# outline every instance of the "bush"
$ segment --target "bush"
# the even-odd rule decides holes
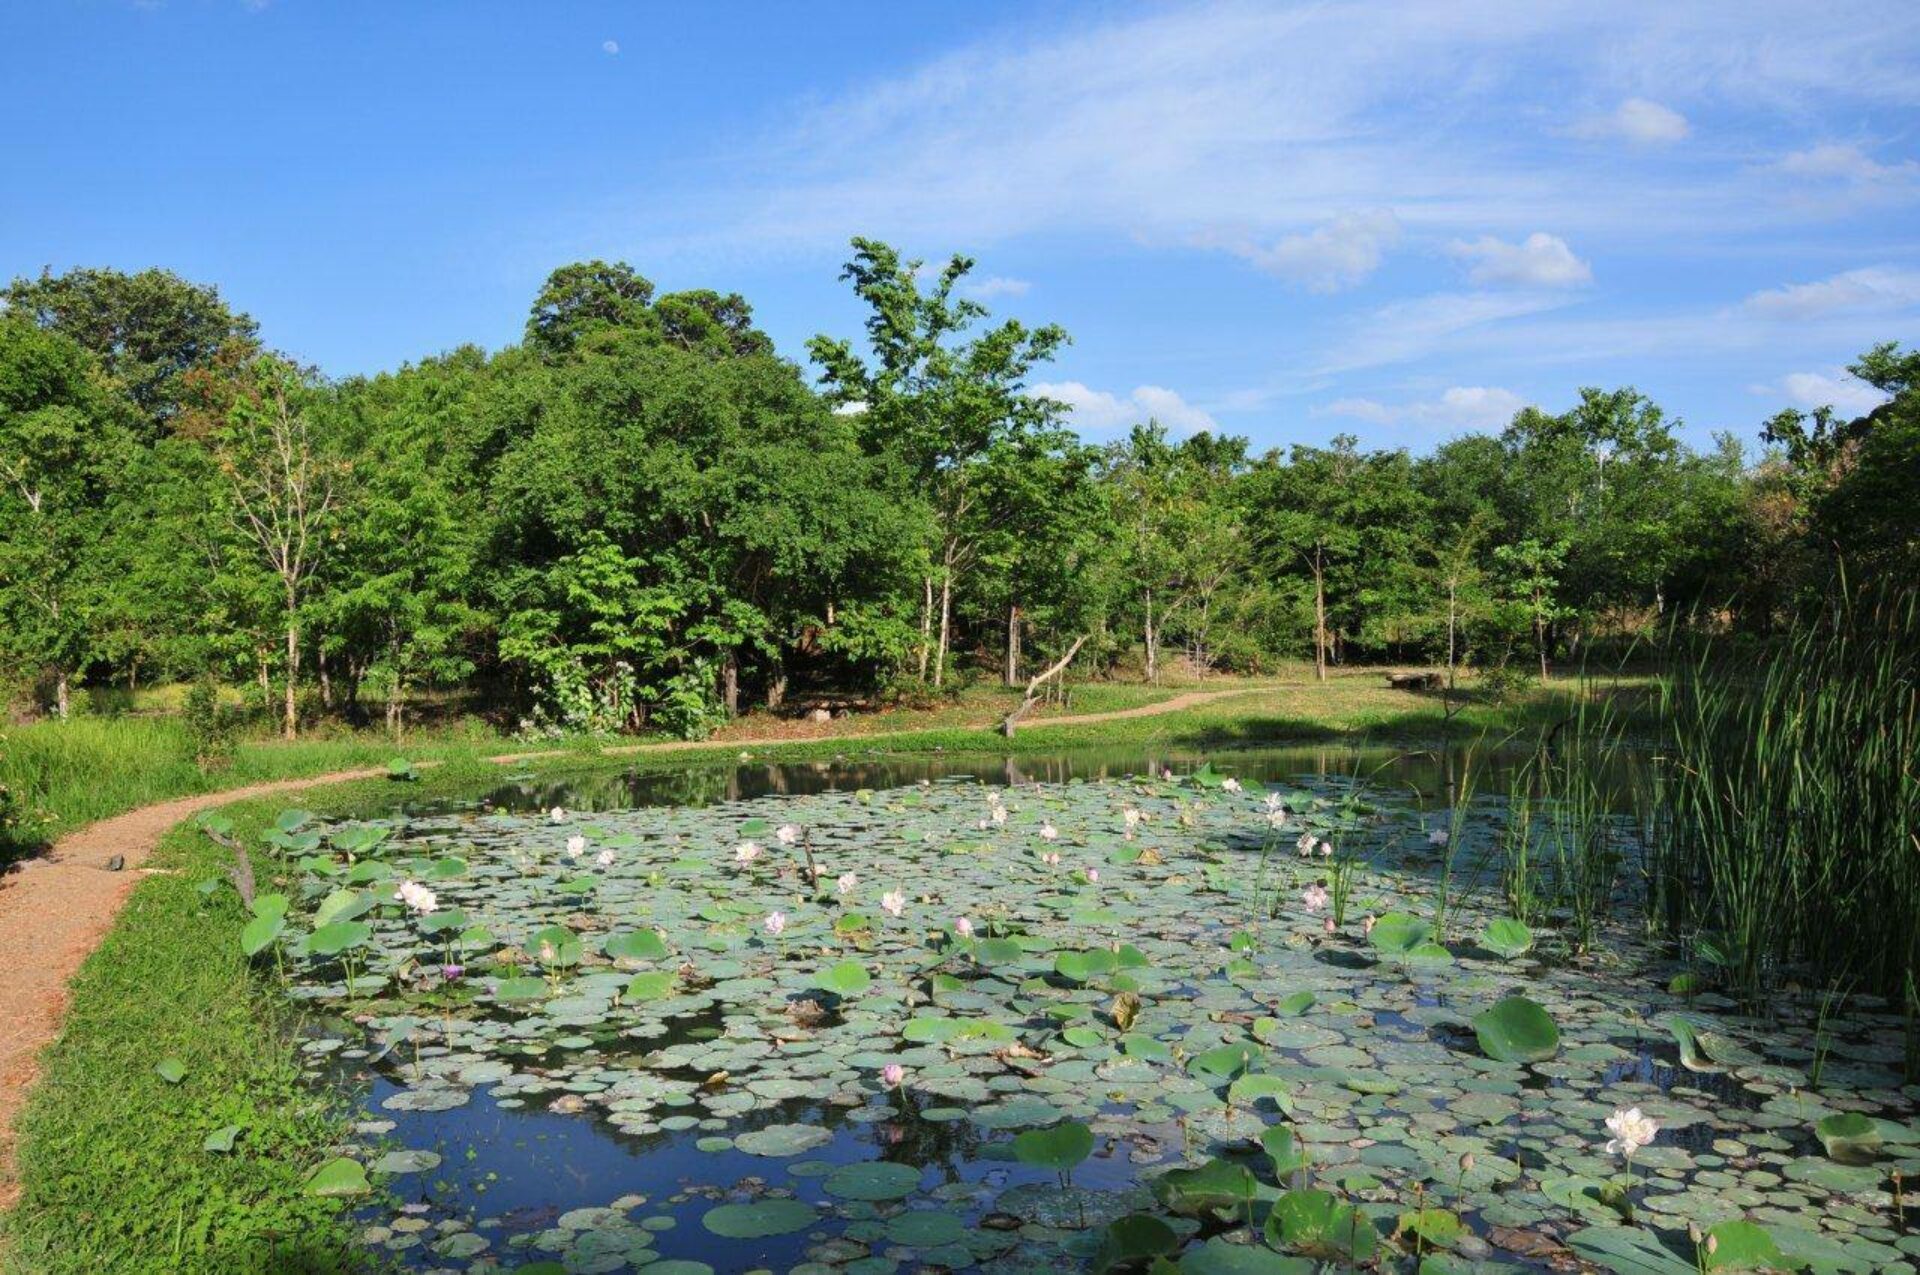
[[[182,712],[196,764],[204,771],[224,767],[232,761],[235,751],[235,733],[233,720],[222,708],[219,701],[219,684],[212,677],[202,677],[190,687],[184,699]]]

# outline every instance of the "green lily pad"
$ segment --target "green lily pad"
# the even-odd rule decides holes
[[[303,1194],[330,1198],[358,1196],[369,1193],[372,1189],[363,1166],[359,1162],[347,1157],[339,1157],[321,1164],[305,1180],[302,1187]]]
[[[1028,1130],[1016,1135],[1013,1144],[1014,1156],[1022,1162],[1052,1169],[1058,1172],[1067,1172],[1087,1158],[1094,1146],[1094,1136],[1087,1126],[1074,1121],[1065,1121],[1048,1128]]]
[[[707,1211],[702,1218],[704,1228],[716,1235],[731,1239],[756,1239],[803,1230],[815,1222],[817,1214],[813,1206],[795,1199],[771,1198],[745,1203],[724,1204]]]
[[[843,1166],[827,1176],[821,1185],[828,1194],[841,1198],[864,1201],[884,1201],[902,1198],[911,1194],[917,1189],[922,1171],[910,1165],[881,1161],[868,1161]]]
[[[1481,1049],[1490,1058],[1509,1063],[1530,1063],[1548,1059],[1558,1052],[1560,1040],[1558,1029],[1544,1008],[1523,996],[1510,996],[1475,1017],[1473,1023]]]

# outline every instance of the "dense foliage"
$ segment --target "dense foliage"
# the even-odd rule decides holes
[[[625,264],[585,262],[557,269],[535,299],[522,343],[491,354],[468,346],[378,376],[331,379],[269,351],[214,290],[163,272],[80,271],[13,282],[0,321],[0,667],[14,698],[65,714],[75,685],[210,676],[251,684],[290,734],[317,712],[401,715],[426,690],[460,690],[534,725],[699,734],[744,706],[952,685],[984,673],[1018,682],[1082,639],[1081,668],[1158,676],[1170,654],[1206,672],[1305,657],[1320,665],[1386,660],[1539,669],[1675,622],[1764,632],[1832,584],[1920,566],[1920,355],[1882,345],[1854,368],[1891,400],[1861,419],[1787,412],[1767,423],[1757,458],[1729,437],[1704,455],[1684,446],[1658,407],[1631,389],[1586,389],[1564,414],[1526,408],[1498,435],[1465,435],[1420,458],[1343,439],[1252,456],[1243,440],[1201,434],[1177,440],[1150,420],[1103,448],[1081,441],[1028,380],[1068,339],[1060,329],[992,321],[963,291],[964,257],[930,274],[885,245],[859,239],[844,276],[870,311],[863,340],[814,338],[810,371],[777,355],[742,297],[701,290],[663,295]]]

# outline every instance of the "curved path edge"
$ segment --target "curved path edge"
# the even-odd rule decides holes
[[[12,1208],[20,1189],[14,1169],[15,1123],[38,1073],[39,1054],[59,1033],[73,976],[111,928],[122,905],[146,874],[145,861],[172,827],[204,811],[240,801],[384,776],[384,767],[354,769],[246,785],[157,802],[89,824],[60,837],[46,855],[32,859],[0,879],[0,1211]],[[603,749],[598,755],[631,755],[732,747],[747,748],[834,742],[861,743],[925,733],[923,728],[891,732],[633,744]],[[1206,692],[1188,692],[1128,709],[1036,719],[1027,728],[1087,724],[1176,713],[1211,701],[1281,689],[1279,684]],[[495,754],[483,760],[503,766],[578,756],[567,749]],[[115,854],[124,857],[123,871],[105,871],[103,865]]]

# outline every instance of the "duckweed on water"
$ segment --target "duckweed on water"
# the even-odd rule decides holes
[[[465,810],[317,829],[292,816],[278,830],[304,875],[299,897],[257,928],[331,1031],[308,1044],[316,1076],[364,1092],[363,1146],[315,1174],[314,1190],[366,1190],[364,1241],[416,1270],[887,1272],[895,1269],[1309,1271],[1319,1262],[1425,1272],[1597,1267],[1649,1275],[1774,1264],[1825,1271],[1914,1270],[1920,1241],[1906,1232],[1897,1176],[1920,1170],[1920,1136],[1891,1012],[1856,1002],[1849,1023],[1825,1022],[1818,1089],[1812,1011],[1785,1003],[1763,1022],[1714,997],[1668,991],[1675,968],[1622,933],[1581,964],[1560,964],[1552,930],[1521,927],[1458,882],[1436,933],[1437,850],[1417,812],[1345,801],[1336,787],[1226,786],[1201,776],[993,788],[970,781],[584,815]],[[1359,859],[1334,922],[1319,847],[1330,838]],[[1657,1132],[1610,1155],[1608,1119],[1631,1107]],[[1495,843],[1499,812],[1483,802],[1456,823],[1455,841]]]

